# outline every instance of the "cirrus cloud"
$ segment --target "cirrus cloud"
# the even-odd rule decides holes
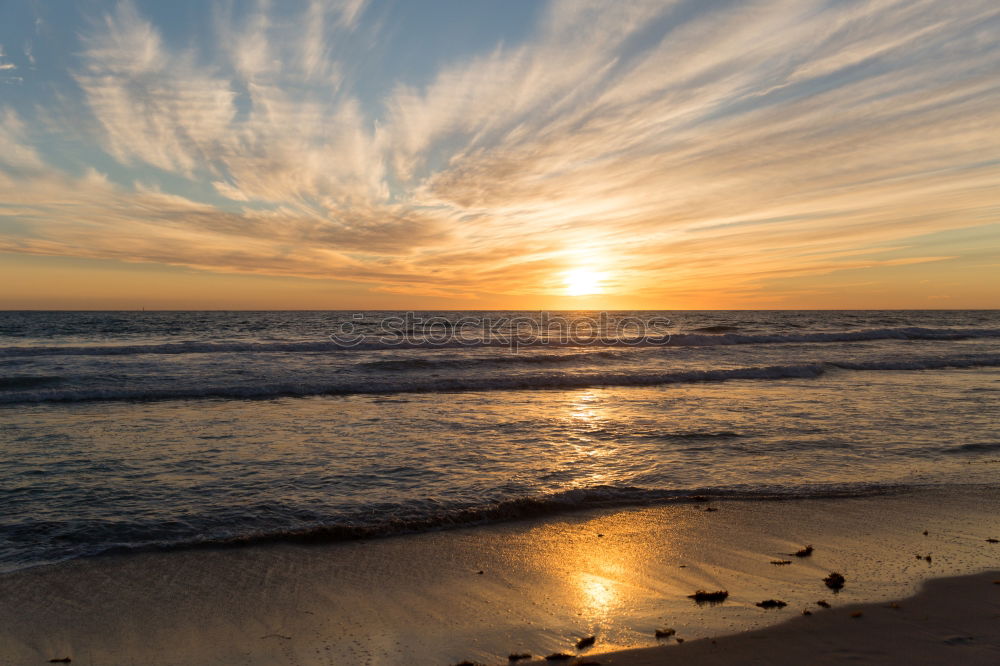
[[[740,3],[552,1],[517,43],[485,43],[480,51],[438,62],[421,77],[364,78],[360,59],[393,56],[381,10],[361,2],[307,2],[290,11],[261,3],[254,11],[218,10],[205,19],[206,38],[179,42],[131,3],[120,3],[88,21],[72,71],[82,105],[48,112],[80,130],[71,140],[90,147],[93,162],[76,174],[20,113],[4,109],[0,153],[0,245],[2,251],[165,263],[213,271],[340,279],[410,294],[545,294],[558,289],[552,276],[582,261],[608,272],[608,287],[622,293],[671,294],[724,290],[751,295],[791,278],[954,259],[919,240],[931,234],[995,223],[999,212],[1000,94],[1000,9],[992,2],[768,0]]]

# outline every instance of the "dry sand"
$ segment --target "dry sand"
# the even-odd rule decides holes
[[[865,498],[711,503],[718,511],[692,504],[583,512],[566,516],[359,542],[313,546],[283,545],[99,557],[0,575],[0,664],[36,664],[68,656],[77,664],[454,664],[466,659],[487,664],[505,663],[511,651],[543,655],[572,648],[582,636],[597,635],[596,645],[580,653],[607,664],[659,663],[696,654],[707,663],[741,663],[777,659],[879,662],[876,651],[916,644],[919,653],[893,652],[895,662],[943,663],[937,650],[961,659],[995,659],[996,636],[983,629],[984,616],[997,625],[995,598],[969,602],[976,579],[933,585],[931,592],[952,589],[941,602],[906,602],[900,612],[874,607],[855,620],[847,615],[849,605],[907,598],[927,579],[1000,570],[1000,546],[985,539],[1000,536],[1000,491],[973,487]],[[672,626],[685,645],[609,656],[614,650],[656,646],[655,629]],[[697,605],[686,596],[698,589],[727,589],[731,596],[721,605]],[[848,577],[843,591],[835,595],[821,579],[835,569]],[[772,597],[789,603],[784,609],[762,610],[755,603]],[[817,548],[810,558],[787,556],[808,542]],[[762,633],[720,638],[789,621],[793,622]],[[826,598],[834,608],[822,612],[814,601]],[[1000,593],[1000,586],[988,586],[976,594]],[[810,617],[796,619],[806,606],[817,611]],[[789,650],[773,658],[771,648]]]

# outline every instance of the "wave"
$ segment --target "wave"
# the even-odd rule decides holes
[[[711,326],[707,326],[691,329],[694,333],[710,333],[714,334],[723,333],[732,333],[738,330],[738,327],[733,325],[713,325]]]
[[[482,366],[499,366],[522,365],[528,366],[559,365],[591,360],[596,358],[605,359],[622,359],[624,352],[610,351],[601,352],[582,352],[562,354],[551,353],[530,355],[521,353],[501,356],[479,357],[462,357],[458,356],[441,358],[393,358],[360,363],[359,367],[371,370],[386,371],[392,372],[396,371],[429,370],[449,368],[466,368]]]
[[[760,344],[811,343],[825,343],[888,340],[915,340],[948,341],[981,338],[1000,338],[1000,329],[933,329],[917,327],[901,327],[899,328],[869,329],[865,330],[794,334],[758,334],[752,335],[731,333],[719,335],[678,334],[671,336],[669,346],[700,346]]]
[[[706,334],[688,333],[640,338],[617,338],[577,341],[552,338],[525,339],[512,341],[506,338],[434,341],[422,339],[401,340],[397,342],[374,338],[365,339],[355,344],[325,341],[240,343],[234,342],[191,342],[132,345],[41,346],[36,347],[18,346],[0,347],[0,358],[71,355],[78,356],[108,356],[150,354],[170,355],[181,354],[238,353],[309,353],[388,350],[399,349],[460,349],[497,347],[536,348],[591,347],[677,347],[757,344],[823,343],[888,340],[915,340],[948,341],[982,338],[1000,338],[1000,329],[933,329],[917,327],[893,328],[795,334]]]
[[[713,431],[705,432],[690,431],[686,432],[672,433],[665,436],[672,439],[697,440],[703,440],[724,439],[744,437],[743,434],[732,431]]]
[[[63,381],[63,377],[53,376],[41,376],[13,375],[15,376],[0,377],[0,390],[17,390],[57,384]]]
[[[850,498],[890,494],[903,491],[905,486],[884,484],[818,484],[807,486],[746,488],[742,487],[711,487],[688,489],[667,489],[624,486],[599,486],[566,490],[545,495],[513,498],[478,506],[457,506],[417,515],[405,507],[383,506],[375,518],[370,510],[333,517],[329,520],[290,528],[272,528],[233,534],[202,535],[144,541],[141,534],[128,534],[116,544],[93,553],[98,555],[156,551],[232,548],[280,543],[311,544],[331,543],[450,529],[542,517],[593,509],[633,506],[649,506],[676,503],[704,503],[721,500],[738,501],[766,501]]]
[[[628,372],[534,373],[453,377],[402,377],[396,376],[347,379],[339,382],[306,383],[294,384],[288,383],[143,389],[122,388],[15,391],[0,394],[0,404],[51,402],[112,401],[149,401],[216,398],[223,399],[262,399],[324,395],[420,393],[509,390],[591,388],[605,386],[644,386],[740,380],[814,379],[831,370],[862,371],[903,371],[1000,366],[1000,355],[974,355],[961,357],[906,360],[877,360],[862,362],[834,362],[666,372]]]
[[[982,442],[978,443],[969,443],[952,447],[944,452],[954,454],[977,453],[983,453],[1000,452],[1000,442]]]

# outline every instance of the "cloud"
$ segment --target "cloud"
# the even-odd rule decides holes
[[[211,160],[226,137],[235,112],[232,102],[235,95],[225,79],[196,66],[192,52],[173,53],[167,50],[159,33],[150,22],[140,17],[132,4],[122,3],[115,14],[104,16],[100,29],[84,37],[83,66],[76,78],[84,92],[86,101],[103,130],[107,152],[126,165],[141,162],[189,176],[203,169],[211,169]]]
[[[1000,145],[1000,89],[993,74],[1000,65],[1000,9],[990,2],[768,0],[746,3],[565,1],[549,2],[524,40],[484,45],[478,53],[440,61],[423,81],[358,79],[358,61],[386,57],[393,45],[380,39],[365,2],[307,2],[290,9],[261,2],[252,11],[218,8],[207,23],[213,39],[176,44],[129,2],[96,19],[84,35],[74,76],[98,133],[78,140],[96,144],[114,161],[155,184],[127,187],[92,172],[77,178],[42,160],[22,119],[11,114],[0,132],[0,161],[9,172],[0,183],[9,218],[30,231],[1,241],[8,251],[163,262],[212,270],[355,280],[399,293],[549,293],[557,272],[582,261],[606,271],[617,289],[648,294],[729,290],[750,295],[774,279],[938,260],[947,255],[925,248],[906,258],[883,255],[885,246],[932,232],[981,225],[996,219]]]
[[[43,162],[37,151],[31,144],[26,125],[18,114],[12,108],[0,108],[0,170],[32,173],[43,168]]]

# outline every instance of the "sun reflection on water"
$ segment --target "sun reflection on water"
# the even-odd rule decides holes
[[[607,474],[600,466],[599,459],[614,455],[617,451],[617,447],[613,441],[598,436],[599,433],[606,430],[610,421],[609,410],[604,399],[598,391],[589,389],[577,392],[567,406],[567,420],[573,434],[570,443],[575,464],[581,464],[585,467],[594,466],[587,474],[579,475],[572,484],[575,487],[590,487],[611,483],[615,480],[612,475]]]

